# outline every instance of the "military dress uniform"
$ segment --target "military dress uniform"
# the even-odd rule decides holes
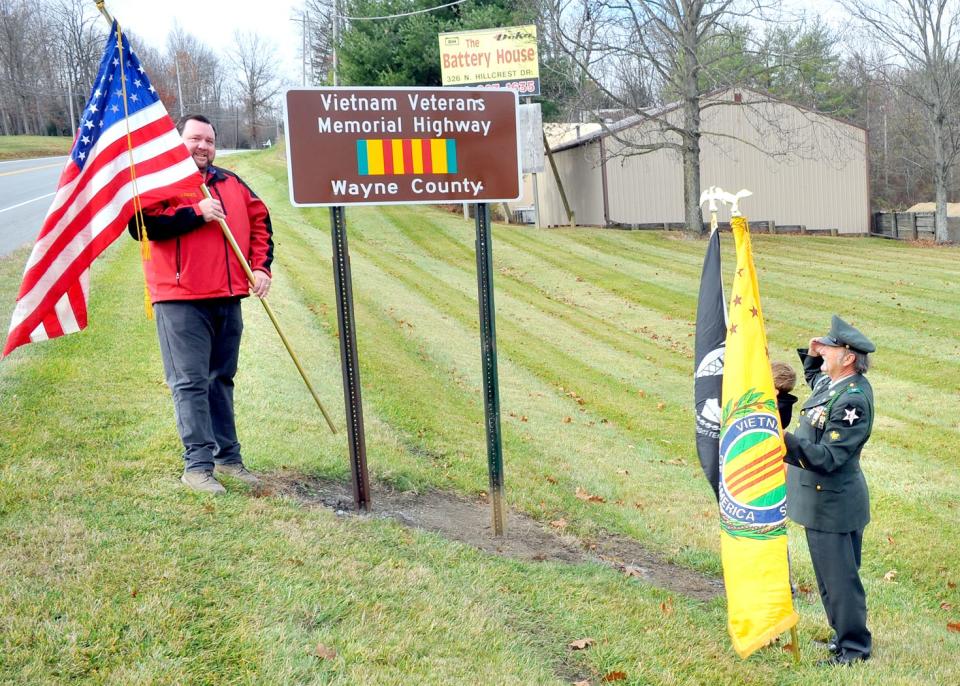
[[[859,575],[863,532],[870,519],[868,489],[860,464],[861,449],[871,435],[874,413],[873,388],[862,374],[854,374],[836,382],[820,370],[822,358],[809,356],[807,349],[798,349],[806,380],[812,389],[811,397],[803,404],[795,433],[785,433],[787,472],[787,516],[804,527],[821,599],[829,622],[835,633],[834,662],[846,663],[869,658],[872,646],[871,635],[866,625],[866,597]],[[818,340],[826,345],[843,347],[865,353],[873,352],[876,347],[862,334],[835,315],[829,335]]]

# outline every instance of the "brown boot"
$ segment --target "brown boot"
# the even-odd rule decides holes
[[[240,462],[235,464],[216,464],[214,472],[219,475],[224,475],[238,479],[249,485],[254,486],[260,484],[261,480],[257,475],[250,471]]]
[[[189,488],[198,492],[214,495],[221,495],[226,493],[226,489],[215,479],[211,473],[202,471],[185,471],[180,478],[181,482]]]

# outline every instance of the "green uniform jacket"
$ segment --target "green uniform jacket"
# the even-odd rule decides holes
[[[799,354],[804,366],[805,377],[813,392],[801,409],[796,432],[785,434],[787,471],[787,516],[804,527],[827,532],[844,533],[864,528],[870,520],[868,488],[860,467],[860,453],[872,430],[874,401],[872,387],[864,376],[857,374],[844,380],[831,389],[829,377],[819,371],[822,360],[818,357],[808,357],[806,349],[799,349]]]

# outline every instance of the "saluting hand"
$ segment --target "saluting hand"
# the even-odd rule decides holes
[[[811,338],[808,347],[808,356],[813,357],[820,357],[822,344],[815,338]]]

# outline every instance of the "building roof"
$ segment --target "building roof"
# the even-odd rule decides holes
[[[908,213],[932,213],[936,211],[936,202],[921,202],[915,204],[905,211]],[[947,217],[960,217],[960,203],[947,203]]]
[[[653,107],[611,123],[597,124],[595,129],[591,130],[581,128],[575,137],[564,136],[560,142],[556,143],[548,138],[553,153],[579,146],[632,127],[682,107],[682,101],[678,100],[661,106]],[[734,96],[744,93],[748,93],[758,96],[763,100],[753,102],[774,102],[816,114],[854,128],[867,130],[863,127],[835,116],[801,105],[793,103],[756,89],[727,87],[704,94],[701,99],[713,103],[727,102],[725,97],[728,93]],[[571,127],[584,125],[570,124]],[[728,100],[733,103],[733,97]]]

